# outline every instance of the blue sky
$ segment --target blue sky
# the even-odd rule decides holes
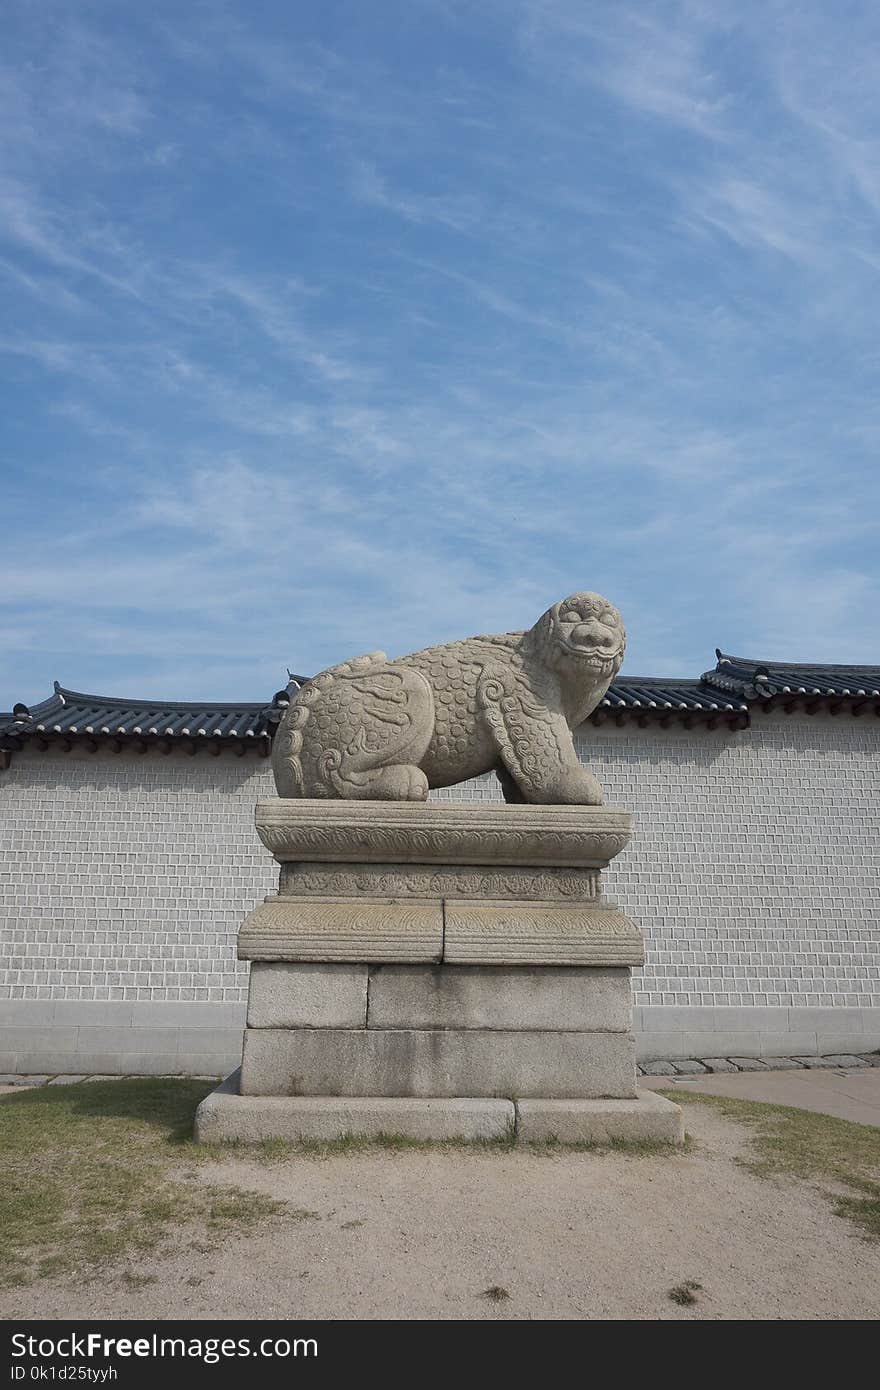
[[[547,0],[322,0],[322,4],[6,0],[0,95],[0,251],[3,522],[0,555],[0,707],[45,697],[54,677],[79,690],[185,699],[266,699],[286,678],[380,646],[392,654],[478,632],[528,626],[549,603],[578,587],[600,589],[623,610],[631,638],[625,669],[634,674],[693,675],[713,664],[714,646],[757,657],[878,663],[880,163],[880,9],[872,3]]]

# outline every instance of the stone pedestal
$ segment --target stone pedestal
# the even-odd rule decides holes
[[[636,1092],[630,970],[644,961],[641,932],[601,894],[601,871],[630,838],[629,814],[600,807],[444,805],[292,800],[265,801],[257,806],[257,832],[280,864],[279,892],[253,910],[239,931],[238,956],[252,962],[242,1070],[201,1105],[196,1121],[199,1140],[334,1138],[349,1133],[484,1139],[515,1133],[524,1140],[602,1141],[647,1138],[678,1142],[682,1136],[680,1110],[660,1097]]]

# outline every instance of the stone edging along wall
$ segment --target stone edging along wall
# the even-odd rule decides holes
[[[634,811],[634,840],[605,875],[605,891],[645,930],[649,964],[635,975],[636,1031],[641,1058],[865,1052],[880,1047],[880,824],[880,725],[875,719],[764,715],[742,732],[602,726],[579,734],[580,753],[604,781],[606,804]],[[234,934],[247,911],[275,886],[275,866],[253,831],[253,803],[274,793],[268,763],[225,756],[186,758],[77,752],[65,754],[20,753],[0,776],[0,1072],[223,1071],[236,1062],[246,989],[246,967],[234,961]],[[500,794],[492,778],[434,795],[495,800]]]

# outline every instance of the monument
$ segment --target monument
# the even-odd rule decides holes
[[[242,1068],[199,1106],[195,1130],[200,1140],[333,1139],[346,1134],[571,1142],[645,1138],[681,1142],[680,1108],[636,1086],[630,972],[645,959],[638,927],[602,895],[601,872],[631,838],[630,813],[603,806],[601,784],[578,760],[571,733],[599,703],[622,662],[626,636],[619,612],[598,594],[581,592],[554,605],[527,631],[475,637],[390,660],[380,651],[333,667],[306,683],[290,702],[274,740],[273,766],[279,797],[256,806],[257,833],[280,865],[279,891],[250,912],[238,935],[238,955],[252,962]],[[495,770],[507,803],[428,803],[428,791]]]

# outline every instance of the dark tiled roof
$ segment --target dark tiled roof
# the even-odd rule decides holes
[[[226,742],[270,739],[287,700],[287,692],[280,692],[270,704],[144,701],[120,699],[77,692],[62,687],[56,681],[53,695],[47,700],[28,709],[20,705],[8,714],[0,714],[0,739],[12,746],[29,738],[57,737],[95,739],[216,739]]]
[[[613,682],[600,708],[655,711],[668,713],[672,711],[699,711],[731,713],[745,711],[747,706],[741,697],[731,693],[724,693],[708,688],[701,682],[658,678],[623,677]]]
[[[702,683],[746,700],[764,700],[780,695],[793,696],[873,698],[880,696],[880,666],[864,666],[780,663],[732,656],[716,650],[717,664],[715,669],[703,674]]]
[[[749,722],[750,709],[775,701],[791,709],[793,701],[812,711],[825,701],[834,709],[860,713],[866,702],[880,701],[880,666],[812,665],[766,662],[727,655],[718,650],[716,667],[694,680],[624,676],[614,682],[591,720],[597,724],[609,719],[644,722],[679,720],[715,727],[721,724],[741,727]],[[210,741],[224,747],[258,747],[265,753],[291,693],[308,679],[297,676],[268,703],[188,703],[116,699],[68,690],[56,682],[53,696],[30,709],[18,704],[11,713],[0,714],[0,749],[13,750],[29,739],[104,740],[164,743],[178,740],[191,746]]]

